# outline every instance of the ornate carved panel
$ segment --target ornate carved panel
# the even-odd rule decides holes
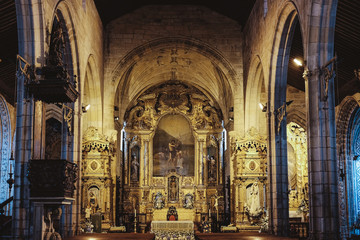
[[[50,45],[47,65],[37,70],[38,74],[43,76],[43,79],[39,80],[33,78],[26,84],[29,90],[37,100],[41,100],[48,103],[67,102],[75,102],[79,94],[76,90],[76,84],[75,77],[69,75],[66,67],[65,58],[65,50],[69,47],[67,33],[66,29],[62,20],[56,15],[53,22],[52,30],[50,40]]]
[[[154,129],[160,117],[168,113],[176,113],[186,115],[190,120],[195,129],[221,129],[221,123],[222,115],[218,107],[213,105],[210,99],[209,99],[200,91],[194,87],[189,86],[179,81],[172,80],[160,85],[150,88],[138,98],[133,106],[129,107],[125,115],[125,120],[127,123],[127,128],[136,130],[147,129]]]
[[[30,160],[29,165],[28,174],[28,178],[30,182],[30,196],[33,197],[65,197],[72,198],[74,193],[75,187],[75,183],[77,179],[78,175],[78,169],[77,165],[66,160],[59,159],[55,160]]]

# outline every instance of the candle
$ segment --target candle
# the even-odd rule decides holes
[[[135,207],[135,218],[136,216],[137,211]]]
[[[211,217],[211,210],[209,206],[209,217]]]

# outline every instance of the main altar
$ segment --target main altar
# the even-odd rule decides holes
[[[160,223],[166,219],[168,209],[172,207],[176,208],[178,212],[178,222],[184,223],[201,224],[204,218],[208,221],[209,215],[219,213],[219,217],[224,215],[224,177],[223,132],[218,107],[199,90],[175,80],[149,89],[141,95],[137,99],[126,111],[125,117],[126,125],[122,132],[123,146],[123,152],[121,166],[122,177],[118,182],[119,215],[123,223],[129,222],[133,223],[132,215],[137,211],[137,222],[146,225],[145,231],[153,230],[154,224]],[[176,226],[174,222],[165,226]]]

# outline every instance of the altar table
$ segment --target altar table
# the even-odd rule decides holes
[[[167,237],[175,239],[182,239],[186,240],[191,239],[195,239],[194,236],[194,223],[191,221],[152,221],[151,224],[151,232],[155,234],[155,239],[162,239],[165,237]]]

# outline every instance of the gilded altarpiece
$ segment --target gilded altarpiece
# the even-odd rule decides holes
[[[93,127],[89,127],[83,136],[82,151],[82,162],[81,166],[82,176],[82,203],[81,207],[82,211],[82,218],[85,219],[89,214],[102,213],[102,225],[103,229],[109,228],[114,223],[115,217],[115,202],[114,189],[116,177],[115,168],[115,142],[110,140],[109,138],[99,133],[97,129]]]
[[[223,212],[223,206],[222,167],[220,149],[222,128],[221,123],[222,115],[218,107],[209,98],[196,88],[187,85],[177,80],[171,80],[163,84],[150,88],[137,98],[135,102],[128,108],[125,116],[126,126],[125,130],[126,134],[123,161],[123,170],[125,177],[122,188],[124,197],[122,203],[124,216],[134,213],[134,207],[140,216],[145,216],[147,227],[154,220],[166,220],[169,207],[176,207],[178,214],[178,220],[189,220],[199,223],[202,215],[207,214],[214,206]],[[138,164],[132,162],[135,156],[139,158]],[[133,173],[138,171],[138,176],[134,177]]]
[[[245,137],[240,137],[231,135],[231,163],[230,174],[232,207],[232,222],[235,222],[237,227],[240,229],[258,229],[262,218],[264,217],[266,206],[266,195],[267,173],[267,148],[266,137],[259,135],[255,128],[251,128],[245,135]]]
[[[303,221],[307,221],[308,210],[308,169],[307,146],[307,140],[306,131],[296,123],[291,122],[287,124],[288,157],[288,164],[289,198],[289,203],[290,217],[301,217]]]

